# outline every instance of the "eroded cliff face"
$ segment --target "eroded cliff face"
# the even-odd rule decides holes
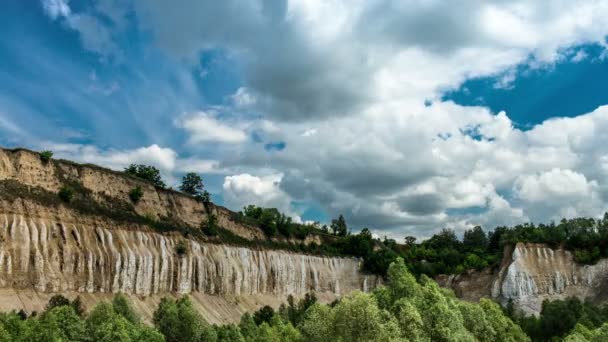
[[[144,296],[166,292],[189,293],[194,291],[215,295],[287,294],[300,295],[311,291],[332,293],[338,295],[343,291],[364,290],[368,278],[359,273],[359,260],[352,258],[333,258],[296,254],[283,251],[258,250],[214,244],[201,243],[175,235],[167,236],[152,232],[134,231],[98,226],[84,226],[72,223],[57,222],[14,215],[0,215],[0,287],[31,288],[43,292],[64,292],[68,291],[114,293],[119,292]],[[181,256],[176,252],[179,242],[186,246],[186,250]]]
[[[608,259],[603,259],[594,265],[580,265],[575,262],[571,253],[563,249],[553,249],[541,244],[529,244],[519,243],[515,246],[505,249],[503,260],[498,270],[492,272],[488,270],[439,279],[442,285],[453,288],[457,294],[468,300],[478,300],[482,297],[492,297],[506,304],[511,298],[515,306],[530,314],[538,314],[545,299],[553,300],[562,299],[573,296],[598,302],[604,301],[607,297],[608,283]]]
[[[133,207],[137,214],[171,218],[195,228],[207,219],[208,212],[202,204],[183,194],[155,188],[147,183],[101,168],[61,162],[42,163],[37,154],[27,151],[7,151],[0,149],[0,182],[17,182],[18,187],[6,185],[0,189],[0,310],[24,308],[28,311],[40,310],[52,294],[60,293],[72,298],[79,294],[90,306],[119,292],[130,295],[145,318],[149,319],[158,300],[163,296],[191,295],[195,305],[211,323],[237,322],[243,312],[254,310],[263,305],[279,305],[287,295],[299,296],[314,290],[322,300],[328,301],[354,290],[366,291],[376,285],[377,278],[361,274],[359,259],[307,255],[278,250],[267,250],[219,244],[174,232],[160,233],[143,224],[95,214],[84,214],[76,208],[59,203],[48,204],[29,189],[42,189],[40,194],[56,200],[56,193],[67,180],[84,187],[97,203],[127,201],[129,191],[138,185],[144,189],[144,197]],[[232,213],[223,208],[212,206],[211,212],[218,217],[219,225],[242,237],[253,239],[264,237],[257,228],[241,225],[231,220]]]

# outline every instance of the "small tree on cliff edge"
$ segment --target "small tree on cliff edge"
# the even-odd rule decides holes
[[[135,177],[146,180],[153,183],[155,186],[163,188],[166,186],[161,177],[160,172],[156,167],[140,164],[131,164],[129,167],[125,168],[124,172]]]
[[[210,196],[208,192],[204,189],[204,185],[201,177],[197,174],[192,172],[187,174],[182,178],[182,183],[179,188],[181,191],[191,195],[206,204],[210,202]]]
[[[346,236],[348,231],[347,225],[343,216],[344,215],[340,215],[338,219],[333,219],[331,224],[331,228],[334,234],[335,235],[342,236]]]

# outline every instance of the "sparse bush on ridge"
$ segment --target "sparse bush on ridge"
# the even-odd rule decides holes
[[[66,185],[67,186],[64,186],[59,190],[58,195],[61,200],[66,203],[70,203],[72,200],[74,195],[74,191],[71,187]]]
[[[143,191],[141,187],[141,186],[138,185],[129,192],[129,197],[132,202],[136,204],[140,201],[139,200],[143,197]]]
[[[40,153],[40,158],[43,163],[47,163],[51,160],[53,156],[53,152],[49,150],[45,150],[41,152]]]

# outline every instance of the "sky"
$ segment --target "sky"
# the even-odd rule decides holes
[[[96,164],[119,170],[134,162],[158,166],[168,184],[176,187],[185,172],[200,173],[215,202],[237,211],[248,204],[277,208],[298,220],[328,222],[342,213],[353,232],[368,226],[375,235],[401,239],[409,234],[423,239],[446,227],[460,233],[478,224],[487,229],[526,222],[547,222],[579,216],[602,217],[608,206],[608,1],[559,0],[491,1],[387,0],[176,0],[4,0],[0,16],[0,146],[53,150],[58,157]]]

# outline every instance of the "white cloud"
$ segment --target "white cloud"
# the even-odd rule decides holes
[[[300,222],[300,218],[292,209],[290,198],[279,186],[283,176],[282,174],[275,174],[258,177],[245,173],[225,177],[223,185],[225,203],[233,208],[238,209],[251,204],[263,207],[276,208],[280,211],[285,213]]]
[[[576,117],[548,120],[525,132],[514,127],[506,112],[492,113],[485,107],[465,107],[440,100],[443,93],[474,77],[497,76],[499,89],[511,87],[522,63],[534,68],[585,57],[572,51],[582,44],[604,44],[608,29],[608,1],[462,1],[455,4],[438,1],[293,0],[289,1],[184,1],[180,7],[161,0],[134,0],[134,10],[142,29],[152,33],[161,48],[171,55],[198,64],[200,51],[217,48],[228,53],[242,68],[242,85],[230,99],[237,116],[244,108],[263,117],[255,120],[220,117],[210,110],[186,114],[174,122],[188,133],[190,144],[212,143],[219,162],[173,159],[173,169],[186,168],[234,174],[223,181],[226,203],[235,209],[251,203],[292,212],[291,200],[317,202],[331,215],[343,214],[356,226],[368,225],[392,236],[411,234],[426,236],[445,226],[460,229],[477,224],[489,226],[516,223],[530,219],[546,221],[560,215],[600,215],[608,206],[608,155],[603,147],[608,145],[608,107]],[[267,154],[259,144],[249,144],[247,133],[254,131],[270,141],[284,141],[287,147],[283,153]],[[121,156],[144,158],[133,151],[91,153],[107,163]],[[84,40],[91,50],[112,38],[112,32]],[[78,29],[95,32],[95,23]],[[226,18],[240,18],[231,25],[224,25]]]
[[[516,195],[522,200],[532,202],[551,201],[557,198],[566,198],[569,200],[582,199],[589,196],[594,187],[598,184],[594,182],[588,183],[586,178],[583,174],[570,170],[556,169],[558,168],[535,175],[525,175],[518,178],[515,184]]]
[[[80,39],[82,44],[85,49],[98,54],[104,58],[111,57],[118,59],[122,58],[120,50],[112,37],[112,33],[111,28],[104,24],[97,16],[90,13],[74,13],[70,8],[67,0],[41,0],[44,11],[52,20],[63,18],[67,26],[71,29],[79,33]],[[119,10],[120,6],[112,6],[108,0],[104,0],[98,4],[98,9],[114,20],[119,20]]]
[[[209,160],[194,158],[180,158],[177,152],[170,148],[159,146],[155,144],[145,147],[124,150],[110,149],[105,150],[91,145],[69,144],[64,144],[48,142],[41,144],[40,148],[51,149],[57,157],[85,163],[97,164],[115,170],[121,171],[131,164],[142,164],[155,166],[160,170],[163,177],[168,185],[176,185],[179,179],[178,175],[187,172],[194,172],[202,174],[224,173],[219,168],[219,162],[214,160]]]
[[[236,128],[229,123],[221,121],[214,113],[198,111],[200,112],[190,113],[182,116],[175,121],[176,126],[185,130],[190,134],[190,143],[195,144],[205,142],[236,143],[241,143],[247,140],[247,135],[243,129]]]
[[[42,5],[44,10],[49,17],[54,20],[61,17],[66,17],[70,15],[71,11],[67,0],[42,0]]]

